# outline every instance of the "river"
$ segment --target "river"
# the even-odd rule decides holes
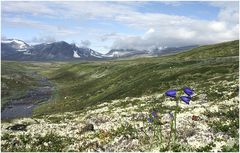
[[[32,116],[33,112],[33,109],[37,107],[40,103],[46,102],[50,99],[52,95],[53,87],[52,85],[47,78],[43,77],[40,77],[39,82],[39,86],[33,89],[31,89],[27,91],[26,95],[16,99],[13,99],[10,101],[8,103],[1,111],[1,120],[7,120],[17,118],[28,117]],[[35,73],[33,73],[33,75],[38,75]]]

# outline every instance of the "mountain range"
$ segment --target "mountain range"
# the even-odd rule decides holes
[[[123,49],[114,49],[110,50],[107,54],[102,54],[89,48],[85,47],[80,47],[75,44],[70,44],[64,41],[61,41],[49,43],[43,43],[35,45],[30,45],[22,40],[16,39],[6,39],[1,41],[1,56],[2,60],[72,60],[76,59],[89,60],[95,60],[123,58],[131,57],[146,56],[158,56],[162,55],[175,53],[191,49],[197,47],[197,45],[193,46],[176,47],[172,47],[158,48],[150,50]]]

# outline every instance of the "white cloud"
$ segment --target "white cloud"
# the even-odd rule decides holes
[[[121,16],[121,15],[116,18],[119,22],[125,23],[135,28],[143,28],[146,32],[141,36],[130,36],[122,37],[116,40],[113,44],[112,48],[128,48],[143,49],[147,49],[166,46],[179,46],[201,44],[208,44],[237,39],[239,34],[238,27],[239,29],[238,18],[239,15],[238,12],[239,9],[237,3],[230,3],[227,2],[223,3],[214,3],[214,6],[220,7],[220,11],[217,19],[212,21],[204,20],[198,20],[183,16],[171,15],[163,14],[145,13],[135,12],[126,16]]]
[[[32,44],[47,43],[49,43],[56,42],[56,38],[52,36],[46,35],[48,36],[37,36],[39,37],[36,36],[31,39],[32,40],[28,40],[26,41]]]
[[[212,5],[220,8],[220,13],[219,11],[218,17],[219,21],[222,21],[227,23],[228,24],[238,24],[239,22],[239,2],[237,1],[218,1],[214,2],[209,3]]]
[[[106,42],[104,41],[112,40],[116,40],[121,38],[125,38],[126,36],[130,36],[129,35],[117,33],[116,32],[113,32],[109,33],[103,34],[99,36],[101,41]]]
[[[2,4],[2,8],[3,16],[6,13],[14,13],[21,14],[26,13],[31,15],[35,15],[47,16],[51,17],[56,16],[59,12],[59,11],[50,7],[47,3],[48,2],[31,2],[17,1],[19,2],[13,1],[3,1]]]
[[[165,46],[178,46],[198,44],[205,44],[214,43],[236,39],[238,39],[239,27],[239,19],[238,21],[239,13],[239,6],[237,2],[209,2],[210,5],[221,8],[217,19],[211,21],[207,20],[194,19],[189,17],[176,15],[171,15],[160,13],[154,13],[140,12],[136,8],[147,2],[68,2],[63,2],[54,1],[50,2],[2,2],[2,12],[4,24],[19,26],[20,25],[42,30],[46,33],[51,32],[57,38],[62,38],[80,34],[79,29],[70,28],[43,23],[24,18],[24,13],[33,15],[58,19],[67,18],[79,21],[83,21],[99,19],[117,22],[126,25],[131,29],[139,29],[146,32],[141,35],[131,35],[128,33],[121,33],[120,29],[114,32],[110,31],[103,34],[99,37],[99,32],[97,36],[96,32],[88,32],[97,37],[95,38],[104,43],[107,41],[113,41],[112,48],[127,48],[146,49]],[[181,2],[176,3],[170,2],[166,2],[165,5],[173,5],[181,8]],[[18,15],[20,16],[12,18],[12,13],[20,14]],[[89,27],[83,27],[87,29]]]
[[[162,26],[157,27],[154,31],[150,28],[146,33],[141,36],[130,36],[122,37],[115,41],[112,48],[125,48],[146,49],[157,48],[165,46],[171,46],[169,47],[178,46],[192,45],[201,44],[208,44],[231,40],[238,39],[238,25],[230,27],[226,27],[224,22],[209,21],[209,22],[205,21],[199,22],[193,20],[191,26],[177,26],[173,25],[168,27]]]
[[[213,31],[217,32],[221,32],[227,30],[226,27],[226,26],[225,22],[220,22],[214,21],[210,23],[209,26]]]
[[[2,2],[2,11],[4,15],[8,13],[15,13],[21,15],[27,14],[30,15],[49,17],[56,18],[74,18],[79,20],[100,18],[98,17],[108,18],[112,19],[113,18],[117,15],[126,15],[132,11],[133,11],[134,5],[135,6],[142,3],[122,2],[118,2],[114,3],[110,2],[103,2],[105,1],[100,2],[72,1],[73,2],[62,1],[40,2],[41,1],[33,2],[23,2],[19,1],[15,2],[9,2]]]
[[[146,35],[147,35],[151,34],[155,32],[155,29],[154,28],[150,28],[146,33]]]
[[[72,29],[59,25],[51,25],[47,23],[43,23],[38,21],[35,21],[23,18],[15,17],[13,18],[6,18],[2,19],[5,24],[6,25],[2,25],[4,26],[8,25],[6,26],[21,27],[26,27],[41,30],[45,32],[51,32],[53,35],[62,37],[67,36],[75,35],[79,34],[76,29]]]
[[[81,43],[82,46],[85,47],[89,47],[91,44],[92,43],[88,40],[82,40]]]

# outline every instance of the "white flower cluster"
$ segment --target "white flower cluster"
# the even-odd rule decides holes
[[[146,135],[141,130],[146,127],[146,119],[149,114],[150,102],[153,97],[160,98],[164,95],[162,94],[156,94],[147,96],[121,99],[103,103],[94,108],[88,107],[85,112],[69,112],[62,114],[56,114],[44,116],[42,119],[36,118],[25,118],[12,120],[10,123],[1,123],[1,131],[2,138],[5,134],[9,134],[15,137],[16,139],[2,140],[2,146],[10,143],[14,140],[18,141],[20,136],[24,136],[29,135],[32,142],[37,142],[37,135],[43,137],[50,133],[53,133],[61,137],[67,137],[73,139],[74,143],[66,145],[63,151],[134,151],[138,151],[139,147],[143,149],[144,145],[140,143],[141,141],[140,137]],[[233,141],[230,137],[226,137],[226,134],[216,134],[212,131],[210,126],[208,125],[208,121],[220,119],[216,117],[214,119],[208,118],[205,113],[210,112],[212,113],[221,111],[221,106],[228,106],[233,108],[237,107],[238,101],[238,97],[222,100],[217,103],[214,101],[208,101],[203,91],[202,94],[197,95],[199,100],[189,102],[191,103],[189,105],[179,102],[181,109],[177,116],[177,129],[180,135],[181,140],[178,142],[187,143],[188,146],[192,148],[197,148],[202,147],[212,142],[216,143],[216,147],[212,151],[219,151],[223,145],[229,144]],[[117,134],[119,132],[125,132],[123,131],[118,131],[122,126],[126,126],[130,125],[138,131],[138,138],[131,138],[131,134],[126,134],[126,136]],[[162,127],[163,135],[166,136],[169,134],[169,123],[171,119],[168,113],[163,114],[163,123]],[[10,130],[7,128],[17,124],[23,124],[27,125],[26,131],[16,131]],[[166,98],[162,105],[170,108],[175,105],[175,101]],[[88,124],[92,124],[94,129],[85,129]],[[50,142],[44,142],[43,145],[47,147],[52,144]],[[235,83],[223,82],[225,84],[232,87]],[[152,130],[146,130],[148,135],[152,135]],[[26,148],[31,148],[31,143],[26,145]],[[222,141],[215,142],[215,138]],[[229,125],[229,121],[224,124]],[[153,151],[154,147],[153,150],[145,150],[148,151]],[[195,116],[195,121],[193,118]],[[232,140],[231,142],[227,141]]]

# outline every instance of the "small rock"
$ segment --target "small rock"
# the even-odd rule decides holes
[[[200,120],[199,116],[193,115],[192,118],[193,121],[199,121]]]
[[[26,129],[27,125],[21,124],[15,124],[15,125],[7,127],[8,130],[19,131],[26,131]]]
[[[84,128],[82,129],[82,133],[90,131],[94,131],[94,125],[92,124],[86,124]]]

